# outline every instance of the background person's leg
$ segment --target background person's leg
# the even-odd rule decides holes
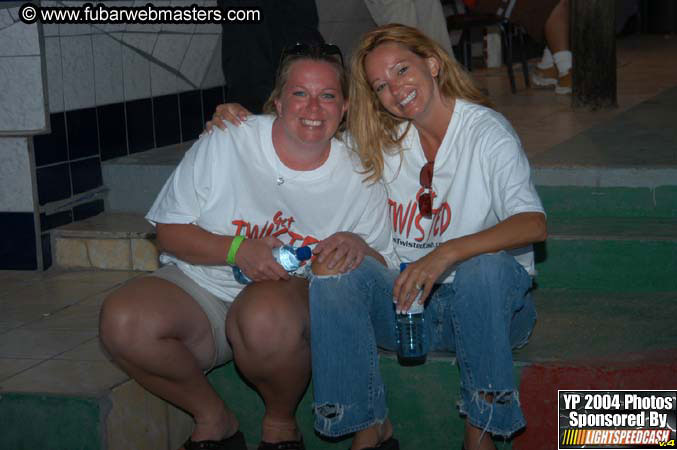
[[[391,23],[397,23],[414,27],[417,27],[417,21],[416,8],[414,4],[414,0],[364,0],[366,6],[369,11],[371,16],[375,23],[379,26]]]
[[[454,56],[449,35],[447,28],[445,15],[441,5],[440,0],[414,0],[416,11],[418,28],[431,38],[441,45],[453,60]]]
[[[296,407],[306,390],[311,374],[310,357],[308,296],[308,281],[298,278],[287,281],[256,282],[246,287],[235,300],[228,314],[226,328],[238,369],[256,388],[262,397],[265,405],[265,413],[262,425],[262,440],[270,443],[298,440],[301,436],[295,420]]]

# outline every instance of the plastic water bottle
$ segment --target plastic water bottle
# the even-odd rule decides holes
[[[411,366],[425,363],[427,351],[425,344],[424,309],[424,305],[419,303],[423,291],[420,291],[407,313],[397,314],[398,361],[402,365]],[[407,267],[408,263],[401,263],[400,268],[400,273]]]
[[[275,260],[288,272],[292,272],[299,268],[302,262],[311,258],[312,254],[310,246],[296,247],[286,245],[279,247],[273,248],[272,253]],[[233,273],[236,280],[242,284],[248,284],[252,282],[237,266],[233,266]]]

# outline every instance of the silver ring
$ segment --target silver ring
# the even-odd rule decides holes
[[[415,286],[416,289],[419,290],[419,291],[423,289],[423,286],[419,285],[421,284],[416,283]]]

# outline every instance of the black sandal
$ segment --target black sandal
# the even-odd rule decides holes
[[[242,431],[238,431],[230,437],[217,441],[213,440],[193,441],[190,437],[183,445],[185,450],[248,450]]]
[[[376,447],[370,447],[362,449],[363,450],[399,450],[399,444],[398,440],[391,436],[391,437],[384,441]]]
[[[295,441],[284,441],[276,443],[272,443],[261,441],[257,449],[258,450],[306,450],[302,438]]]

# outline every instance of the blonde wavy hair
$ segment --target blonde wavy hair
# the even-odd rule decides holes
[[[375,29],[365,34],[354,51],[351,62],[350,104],[347,123],[354,140],[354,150],[358,153],[370,181],[375,181],[381,178],[384,165],[384,153],[396,153],[401,151],[400,143],[411,126],[410,121],[404,133],[399,133],[399,126],[407,120],[393,115],[383,107],[367,78],[365,66],[365,61],[370,52],[382,44],[391,42],[401,45],[422,58],[435,57],[441,65],[436,81],[442,96],[449,100],[459,98],[470,102],[491,107],[489,100],[475,85],[472,79],[462,66],[449,56],[441,46],[415,28],[398,24],[389,24]]]

